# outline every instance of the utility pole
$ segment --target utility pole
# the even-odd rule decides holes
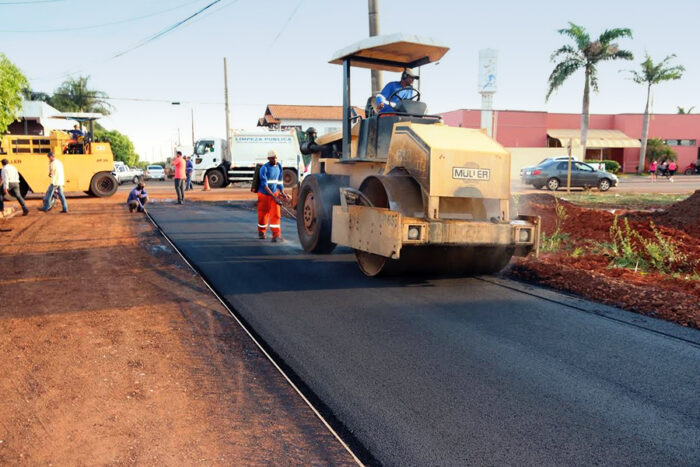
[[[369,28],[369,33],[370,37],[379,35],[379,24],[377,0],[368,0]],[[372,95],[373,97],[380,93],[382,89],[382,75],[380,70],[371,70],[371,83]]]
[[[227,158],[230,162],[231,156],[230,152],[231,148],[230,133],[230,117],[229,106],[228,89],[227,68],[227,64],[225,56],[224,59],[224,76],[225,98],[226,127],[226,144],[227,142],[226,153]]]
[[[194,125],[194,119],[193,108],[191,108],[191,121],[192,129],[191,127],[192,133],[192,146],[194,147],[195,142]]]

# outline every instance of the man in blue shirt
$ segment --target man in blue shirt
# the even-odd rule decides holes
[[[187,156],[186,159],[186,174],[185,191],[189,191],[193,190],[192,179],[192,175],[194,170],[194,166],[192,160],[192,156]]]
[[[131,190],[128,197],[127,202],[130,212],[138,211],[139,212],[145,212],[145,205],[148,201],[148,195],[145,189],[145,186],[142,182],[137,184],[137,186]]]
[[[79,138],[84,136],[83,132],[82,132],[77,124],[76,123],[73,130],[70,130],[72,137],[75,141],[77,143],[79,142]]]
[[[396,104],[405,99],[411,99],[415,93],[410,89],[403,89],[406,88],[411,87],[415,79],[419,79],[419,75],[409,68],[405,68],[402,73],[400,81],[389,82],[383,89],[376,99],[376,106],[379,112],[380,113],[393,112]],[[400,91],[393,96],[392,96],[396,91]]]
[[[290,198],[283,192],[283,167],[277,161],[277,154],[275,150],[268,151],[268,162],[261,167],[259,172],[258,201],[257,207],[258,221],[257,225],[259,238],[265,240],[268,224],[272,231],[272,242],[283,242],[284,240],[281,235],[281,210],[280,206],[283,200]]]

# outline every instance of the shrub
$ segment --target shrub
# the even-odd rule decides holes
[[[606,172],[613,173],[613,174],[618,173],[621,167],[621,166],[617,161],[611,160],[586,160],[583,162],[590,163],[604,163]]]

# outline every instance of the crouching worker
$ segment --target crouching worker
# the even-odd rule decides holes
[[[145,212],[145,205],[148,201],[148,196],[145,187],[144,183],[138,183],[130,192],[127,200],[127,204],[131,213],[135,211],[141,212]]]
[[[259,171],[258,200],[257,208],[258,218],[258,235],[260,239],[265,239],[268,225],[272,231],[272,242],[280,242],[284,241],[281,235],[281,205],[282,201],[290,198],[284,193],[282,180],[283,168],[277,161],[277,152],[271,149],[268,153],[268,162],[261,167]]]

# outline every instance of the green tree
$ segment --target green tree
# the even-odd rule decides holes
[[[581,143],[585,158],[586,143],[589,124],[590,88],[598,92],[597,66],[599,62],[619,59],[630,60],[634,58],[632,52],[619,49],[618,44],[612,41],[622,38],[632,38],[632,31],[627,28],[615,28],[604,31],[597,39],[592,41],[589,35],[583,27],[569,21],[569,28],[557,30],[560,34],[568,36],[574,41],[575,45],[565,45],[553,52],[550,59],[554,62],[561,60],[557,63],[548,80],[548,91],[545,98],[546,102],[553,92],[559,88],[569,77],[583,67],[585,75],[581,125]]]
[[[28,81],[22,73],[4,54],[0,53],[0,135],[5,133],[10,124],[16,120],[22,104],[22,91],[28,87]]]
[[[112,107],[106,100],[109,96],[101,91],[90,89],[88,84],[89,76],[81,76],[77,78],[70,78],[65,81],[55,90],[51,100],[53,106],[59,110],[65,112],[91,112],[106,115],[110,114]]]
[[[94,132],[96,141],[109,141],[115,160],[124,162],[127,166],[135,166],[139,161],[139,155],[135,153],[133,144],[127,136],[115,130],[107,130],[98,124],[95,124]]]
[[[675,152],[659,138],[650,138],[648,141],[645,153],[647,161],[677,160],[677,156]],[[644,164],[642,161],[642,167]]]
[[[683,107],[677,106],[677,114],[691,114],[695,107],[693,106],[692,106],[688,108],[687,109]]]
[[[681,78],[685,70],[683,66],[679,65],[675,66],[669,66],[669,62],[676,56],[674,54],[667,56],[660,63],[655,63],[647,53],[645,59],[641,64],[641,71],[629,70],[635,83],[642,84],[647,87],[647,95],[643,121],[640,157],[638,171],[641,174],[644,170],[644,165],[648,135],[649,123],[649,107],[651,87],[664,81],[677,80]]]

